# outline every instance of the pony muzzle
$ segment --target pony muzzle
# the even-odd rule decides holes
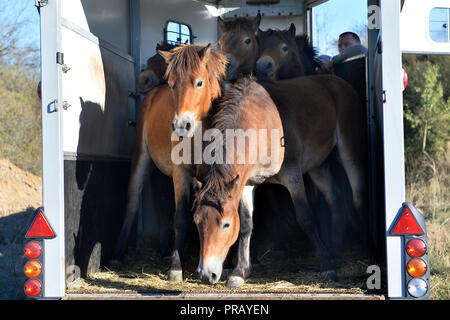
[[[222,272],[222,261],[218,258],[214,257],[210,257],[205,263],[200,263],[197,269],[198,278],[204,282],[204,283],[213,284],[217,283],[220,280]]]
[[[137,82],[137,87],[138,91],[142,94],[145,94],[157,86],[161,83],[161,79],[159,79],[153,71],[145,70],[139,75]]]
[[[172,123],[172,129],[178,137],[187,137],[189,138],[193,136],[195,129],[196,122],[195,117],[192,113],[188,112],[186,112],[180,117],[179,118],[176,114]]]
[[[275,61],[269,56],[262,56],[257,60],[255,69],[257,78],[260,79],[270,79],[274,77],[276,69],[275,68]]]

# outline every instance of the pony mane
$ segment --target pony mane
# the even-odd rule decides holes
[[[238,121],[240,119],[243,103],[246,99],[248,88],[255,82],[255,78],[251,76],[237,80],[230,88],[220,101],[211,112],[212,113],[211,128],[219,130],[226,139],[226,129],[235,129]],[[207,205],[215,207],[222,215],[223,209],[222,204],[229,195],[228,184],[235,178],[236,173],[232,165],[224,161],[224,164],[213,163],[209,168],[205,176],[203,185],[195,197],[193,207],[201,205]],[[226,140],[223,144],[225,154]]]
[[[157,44],[156,49],[156,51],[160,50],[165,51],[169,51],[174,48],[178,46],[179,45],[175,45],[164,41],[162,42]]]
[[[237,32],[241,32],[241,29],[246,30],[252,30],[254,26],[252,20],[245,17],[240,17],[232,20],[226,21],[225,20],[225,25],[228,31],[229,30],[233,30]]]
[[[305,35],[299,35],[295,37],[295,41],[299,49],[299,53],[302,54],[304,53],[305,55],[311,63],[314,71],[317,67],[321,66],[320,65],[318,57],[318,52],[316,48],[312,46],[312,45],[308,36],[309,35],[303,34]]]
[[[202,51],[205,47],[204,46],[196,45],[183,44],[170,50],[170,56],[165,76],[169,83],[173,83],[178,79],[183,79],[187,76],[191,76],[196,73],[198,73],[203,65],[202,62],[203,57],[200,57]],[[224,78],[228,60],[221,52],[214,48],[211,48],[208,55],[207,60],[204,65],[208,73],[208,79],[210,91],[213,99],[219,97],[221,93],[220,85],[218,80]]]
[[[280,39],[285,42],[289,43],[293,45],[296,45],[295,39],[293,38],[288,30],[270,29],[269,29],[265,31],[261,31],[260,35],[258,36],[269,37],[276,37]]]

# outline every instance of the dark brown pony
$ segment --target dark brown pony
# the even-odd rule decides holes
[[[295,27],[292,23],[288,30],[267,30],[258,32],[260,58],[258,60],[255,68],[258,79],[275,80],[286,79],[315,74],[315,70],[318,66],[316,51],[311,45],[306,35],[295,35],[296,31]],[[334,252],[342,252],[344,245],[343,241],[348,238],[346,232],[349,222],[354,229],[359,230],[362,226],[355,226],[354,211],[346,209],[341,211],[344,221],[337,226],[330,226],[327,231],[321,226],[321,234],[324,238],[328,238],[327,244],[339,249]],[[319,212],[318,224],[323,225],[330,225],[330,213],[323,197],[317,190],[309,177],[305,177],[305,184],[310,202]],[[336,158],[332,155],[329,160],[331,164],[331,171],[340,187],[342,201],[342,205],[350,209],[352,205],[351,192],[344,170],[336,163]],[[267,199],[276,197],[278,202],[286,204],[288,208],[278,211],[289,212],[293,210],[286,192],[278,187],[265,186],[257,190],[256,199],[262,198]],[[274,206],[266,204],[262,209],[267,210]],[[287,231],[277,230],[277,234],[284,235]],[[272,219],[273,215],[258,215]],[[280,224],[272,222],[278,229]],[[271,197],[267,195],[269,191],[273,192]],[[278,245],[281,253],[283,248]],[[291,218],[286,213],[284,217]],[[280,236],[276,241],[282,240]],[[262,191],[266,194],[261,196]],[[256,205],[257,209],[261,207]]]
[[[137,88],[140,93],[144,95],[154,88],[160,85],[166,83],[164,77],[167,67],[167,65],[164,59],[159,53],[159,51],[168,51],[174,48],[176,46],[163,42],[165,43],[160,44],[158,43],[156,47],[156,54],[147,60],[147,65],[146,69],[142,71],[137,80]]]
[[[172,139],[173,131],[177,128],[178,135],[184,133],[189,134],[200,120],[206,116],[213,100],[221,95],[219,80],[225,76],[226,58],[210,46],[188,45],[182,45],[169,51],[160,51],[167,64],[167,69],[165,74],[168,84],[158,86],[145,96],[139,111],[131,163],[131,171],[128,189],[128,202],[124,222],[118,239],[110,266],[114,267],[120,265],[120,260],[124,253],[131,228],[135,220],[139,205],[139,199],[147,176],[156,168],[173,179],[175,199],[175,214],[174,221],[175,241],[171,259],[171,267],[169,271],[169,281],[182,281],[182,267],[184,238],[187,229],[192,220],[190,194],[191,180],[194,169],[192,164],[173,164],[171,155],[172,149],[180,142]],[[187,130],[186,125],[179,129],[177,121],[191,108],[195,108],[196,112],[192,126]]]
[[[321,75],[261,83],[266,92],[252,81],[244,80],[239,81],[227,92],[226,97],[233,92],[234,99],[224,99],[213,118],[213,127],[223,132],[228,129],[234,130],[258,127],[259,122],[253,119],[265,119],[264,111],[258,105],[267,105],[270,96],[277,108],[283,125],[285,151],[282,167],[277,174],[264,174],[252,166],[229,164],[214,164],[210,166],[201,187],[197,187],[195,219],[199,233],[201,249],[198,272],[202,280],[209,283],[217,283],[222,271],[222,264],[231,246],[239,234],[238,263],[228,280],[227,285],[233,287],[241,285],[250,272],[249,245],[252,228],[252,211],[251,192],[244,193],[244,186],[265,183],[281,184],[288,190],[294,205],[297,221],[313,242],[324,269],[329,279],[336,278],[335,264],[331,253],[322,240],[306,195],[303,175],[308,174],[316,186],[324,195],[333,217],[339,217],[340,208],[339,199],[327,159],[335,148],[351,184],[355,209],[359,214],[363,214],[362,202],[365,192],[363,168],[365,154],[363,128],[359,125],[363,116],[359,98],[352,88],[344,81],[337,77]],[[246,149],[245,154],[253,151]],[[235,221],[240,221],[239,227]],[[337,225],[339,220],[332,223]],[[222,110],[233,110],[228,112]]]
[[[229,61],[229,64],[227,68],[226,80],[230,81],[234,81],[240,77],[250,75],[253,71],[258,55],[258,41],[256,37],[256,33],[259,27],[261,19],[261,15],[259,14],[254,18],[237,18],[232,20],[226,21],[219,17],[219,25],[222,35],[219,40],[219,44],[223,53],[224,53]]]
[[[261,80],[269,79],[276,80],[287,79],[302,76],[316,74],[315,70],[318,65],[315,49],[310,45],[308,37],[305,35],[296,36],[296,29],[293,23],[288,30],[275,30],[269,29],[265,31],[259,30],[257,35],[259,43],[259,54],[255,69],[256,76]]]

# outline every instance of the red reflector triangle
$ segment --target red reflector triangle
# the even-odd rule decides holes
[[[410,211],[408,207],[406,207],[396,224],[392,230],[391,234],[422,234],[424,233],[411,212]]]
[[[55,234],[52,229],[45,216],[41,210],[40,209],[38,213],[35,217],[34,220],[25,237],[28,238],[54,238]]]

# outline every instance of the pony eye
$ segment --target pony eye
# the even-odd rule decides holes
[[[251,43],[251,39],[250,38],[246,38],[244,41],[245,44],[248,45]]]
[[[223,224],[222,228],[224,229],[228,229],[230,227],[230,223],[227,222]]]
[[[203,85],[203,80],[199,80],[198,82],[197,80],[196,86],[197,88],[201,88]]]
[[[282,49],[283,52],[287,52],[288,50],[288,46],[284,45],[283,45],[281,49]]]

